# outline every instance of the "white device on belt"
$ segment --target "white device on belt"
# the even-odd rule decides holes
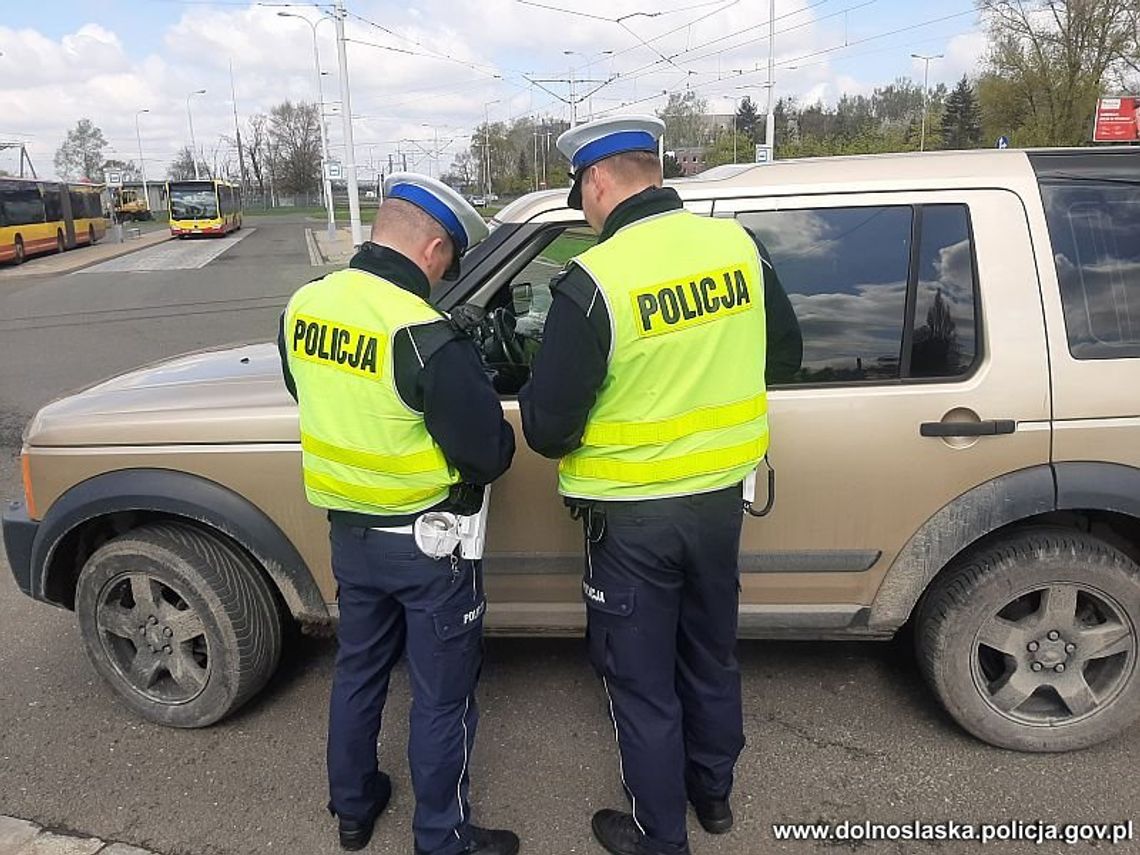
[[[413,528],[416,545],[426,556],[438,559],[452,555],[458,545],[462,559],[482,559],[489,505],[489,486],[483,488],[483,501],[480,509],[476,514],[463,516],[448,512],[430,512],[417,517]]]

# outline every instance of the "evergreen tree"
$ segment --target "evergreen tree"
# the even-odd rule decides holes
[[[740,103],[736,115],[736,129],[738,133],[742,134],[754,143],[762,126],[760,122],[756,107],[749,96],[745,96]]]
[[[978,147],[982,141],[982,121],[981,110],[975,92],[965,74],[945,101],[941,125],[942,147],[946,149],[966,149]]]

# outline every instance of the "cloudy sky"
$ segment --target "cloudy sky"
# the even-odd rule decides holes
[[[347,50],[357,160],[365,177],[398,152],[408,152],[408,167],[426,172],[445,169],[486,113],[493,122],[529,114],[568,117],[569,84],[558,80],[574,74],[579,95],[613,78],[579,106],[579,118],[622,112],[650,112],[664,104],[663,90],[695,89],[715,112],[731,112],[733,99],[746,95],[765,103],[768,3],[763,0],[432,0],[347,0]],[[195,137],[207,160],[226,161],[234,123],[229,71],[231,63],[240,121],[285,99],[316,100],[311,28],[290,14],[316,21],[332,7],[307,3],[188,0],[41,0],[5,4],[0,33],[0,141],[25,141],[39,175],[53,175],[52,157],[67,129],[86,116],[104,130],[113,157],[137,161],[136,112],[138,119],[148,178],[163,177],[171,157],[189,140],[186,94],[204,88],[192,101]],[[971,0],[776,0],[776,95],[833,102],[842,92],[867,92],[903,74],[921,80],[923,65],[910,54],[946,54],[931,65],[931,83],[949,83],[976,69],[986,45]],[[332,21],[317,28],[333,157],[344,157],[340,85]],[[14,169],[16,157],[0,151],[0,168]]]

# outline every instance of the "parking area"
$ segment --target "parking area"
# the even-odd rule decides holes
[[[326,705],[335,646],[330,639],[303,637],[291,645],[269,689],[233,717],[207,730],[170,730],[133,718],[102,683],[84,656],[74,616],[21,596],[0,556],[0,813],[172,855],[337,852],[334,824],[325,811],[324,749]],[[741,643],[747,746],[737,773],[737,829],[723,838],[708,837],[691,822],[694,854],[856,851],[897,853],[974,851],[978,846],[953,842],[857,844],[776,841],[773,823],[910,822],[1007,823],[1116,823],[1134,819],[1140,799],[1140,730],[1082,753],[1046,756],[1000,751],[967,736],[942,711],[922,682],[906,638],[890,643]],[[83,275],[32,277],[0,288],[0,498],[19,494],[19,435],[35,408],[68,391],[144,363],[202,347],[271,338],[289,293],[314,276],[304,234],[313,223],[279,217],[257,221],[225,240],[168,243],[84,270]],[[601,853],[588,831],[592,810],[623,805],[613,731],[604,699],[579,639],[490,639],[480,694],[482,721],[471,773],[475,820],[518,830],[526,853]],[[392,690],[381,743],[381,761],[395,780],[395,798],[368,851],[410,852],[411,799],[404,748],[407,732],[408,682],[400,672]],[[997,845],[1001,852],[1070,852],[1064,844]]]

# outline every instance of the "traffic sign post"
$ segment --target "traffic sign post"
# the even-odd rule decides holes
[[[760,164],[766,164],[774,161],[774,154],[773,147],[765,144],[755,144],[755,163]]]
[[[343,177],[343,169],[341,164],[337,162],[329,161],[326,164],[326,176],[330,181],[337,180],[341,180]]]
[[[997,141],[996,146],[999,150],[1003,150],[1008,149],[1010,145],[1010,139],[1004,135],[999,137]]]
[[[119,171],[105,171],[104,175],[105,181],[104,183],[109,187],[122,187],[123,183],[123,172]]]

